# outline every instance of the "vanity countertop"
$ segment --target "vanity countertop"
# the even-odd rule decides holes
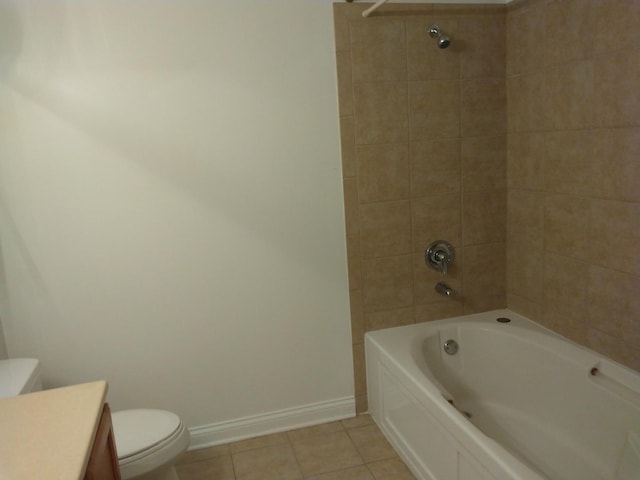
[[[0,480],[58,479],[63,480],[82,479],[88,462],[94,437],[98,426],[106,397],[107,385],[106,381],[99,381],[0,399]]]

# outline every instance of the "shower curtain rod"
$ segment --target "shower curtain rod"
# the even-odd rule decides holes
[[[369,8],[362,12],[362,16],[366,18],[367,17],[373,12],[389,0],[379,0],[373,5]]]

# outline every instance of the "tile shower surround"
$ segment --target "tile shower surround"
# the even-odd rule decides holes
[[[508,6],[471,5],[392,4],[381,7],[379,15],[363,19],[360,14],[367,4],[334,3],[334,13],[349,277],[357,411],[367,410],[363,340],[367,331],[508,306],[571,338],[635,369],[640,369],[640,81],[640,0],[516,0]],[[458,254],[447,278],[425,266],[422,254],[430,242],[439,239],[451,241]],[[425,31],[434,22],[453,38],[450,48],[441,51]],[[440,296],[432,288],[442,279],[458,292],[452,300]]]
[[[516,2],[507,12],[508,191],[507,226],[507,290],[509,307],[530,317],[577,342],[602,353],[636,370],[640,367],[640,0],[564,0]]]
[[[506,19],[504,6],[447,6],[391,4],[382,8],[395,14],[361,18],[362,4],[335,3],[334,8],[336,38],[343,169],[357,411],[367,410],[363,343],[365,331],[497,308],[506,307],[506,118]],[[456,248],[456,258],[446,277],[424,265],[424,251],[432,241],[447,240]],[[434,22],[453,38],[450,48],[441,51],[425,31]],[[436,282],[445,280],[458,294],[451,300],[434,292]]]

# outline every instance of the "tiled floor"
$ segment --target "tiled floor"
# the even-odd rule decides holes
[[[256,438],[204,449],[188,452],[179,460],[177,470],[181,480],[412,480],[416,480],[394,451],[370,417],[364,415],[355,418]]]

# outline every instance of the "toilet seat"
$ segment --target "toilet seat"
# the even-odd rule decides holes
[[[160,410],[138,409],[113,412],[112,419],[115,441],[122,478],[126,479],[136,477],[153,471],[171,462],[187,448],[190,438],[189,432],[178,416],[170,412]]]
[[[145,409],[136,409],[116,412],[112,414],[113,431],[117,442],[118,457],[124,459],[151,448],[171,436],[178,428],[181,422],[179,417],[171,412],[161,410]]]

